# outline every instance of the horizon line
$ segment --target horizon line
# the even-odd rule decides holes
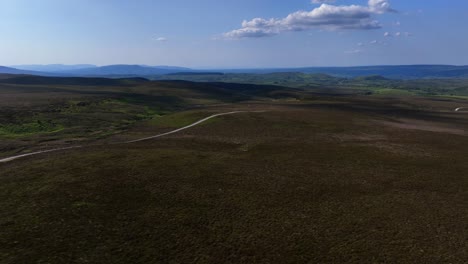
[[[468,64],[368,64],[360,65],[338,66],[279,66],[257,67],[241,67],[243,66],[235,67],[208,67],[204,66],[200,67],[193,67],[173,65],[159,65],[137,64],[99,64],[83,63],[71,64],[53,63],[48,64],[27,64],[5,65],[0,65],[0,67],[4,67],[13,68],[21,66],[74,66],[85,65],[98,67],[119,66],[130,66],[153,67],[167,67],[184,68],[192,70],[216,70],[214,69],[223,70],[250,70],[281,69],[293,69],[316,68],[343,68],[366,67],[386,67],[409,66],[443,66],[464,67],[468,67]]]

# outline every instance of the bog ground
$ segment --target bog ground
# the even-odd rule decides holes
[[[466,263],[468,242],[468,114],[453,109],[468,106],[464,99],[440,97],[395,96],[391,97],[322,95],[278,87],[258,88],[254,94],[206,85],[211,89],[173,84],[145,83],[138,87],[82,88],[59,85],[50,97],[44,97],[40,87],[22,84],[19,93],[3,88],[3,94],[25,99],[24,104],[12,106],[3,101],[3,109],[16,109],[18,114],[3,115],[9,126],[2,126],[2,157],[50,147],[83,144],[87,147],[24,158],[0,165],[0,263]],[[109,144],[153,135],[187,125],[215,113],[260,110],[266,111],[222,116],[176,134],[148,141],[131,144]],[[44,125],[23,126],[17,119]],[[228,92],[234,93],[236,100],[228,100]],[[184,98],[181,88],[192,92]],[[23,109],[34,109],[32,117]],[[153,97],[138,96],[141,91]]]

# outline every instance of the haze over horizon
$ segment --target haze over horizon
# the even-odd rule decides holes
[[[114,1],[0,0],[0,29],[5,37],[0,44],[0,65],[43,64],[92,64],[101,65],[124,64],[168,65],[196,68],[266,68],[328,66],[444,64],[455,65],[468,65],[468,57],[462,56],[468,43],[464,27],[468,22],[468,1],[454,0],[449,3],[441,1],[367,0],[296,0],[279,3],[267,0],[249,1],[245,0],[231,1],[200,0],[196,2],[184,0],[162,1],[141,0],[137,3],[123,0]]]

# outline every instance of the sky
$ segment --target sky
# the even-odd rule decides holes
[[[419,64],[441,64],[468,65],[468,1],[463,0],[254,0],[31,0],[0,0],[0,65],[39,64],[94,64],[99,65],[124,64],[168,65],[198,68],[268,68],[291,67]]]

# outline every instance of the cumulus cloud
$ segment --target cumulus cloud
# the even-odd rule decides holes
[[[369,0],[368,4],[371,11],[375,13],[380,14],[392,12],[396,12],[396,10],[392,9],[390,4],[388,0]]]
[[[284,32],[303,31],[315,28],[320,28],[330,30],[368,30],[381,28],[382,26],[377,20],[373,19],[373,16],[395,11],[390,6],[388,0],[369,0],[368,6],[354,5],[344,5],[340,6],[324,4],[310,11],[300,11],[290,14],[286,17],[281,19],[270,19],[258,18],[248,21],[242,21],[242,28],[225,33],[224,37],[233,39],[246,38],[257,38],[277,35]]]

